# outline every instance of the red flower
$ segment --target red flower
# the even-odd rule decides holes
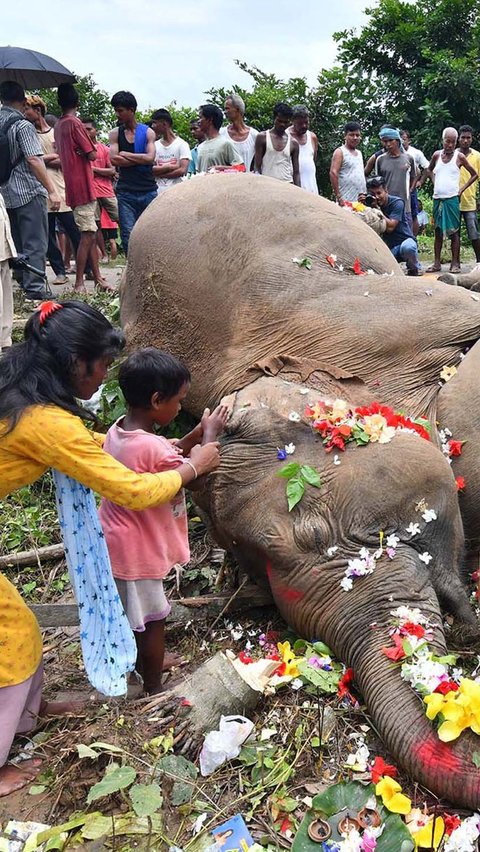
[[[462,451],[462,446],[463,442],[451,439],[448,442],[449,456],[453,457],[454,456],[460,456]]]
[[[253,658],[244,651],[241,651],[238,655],[238,659],[244,664],[250,664],[254,662]]]
[[[329,255],[325,257],[330,266],[334,268],[335,266],[336,261],[332,254]]]
[[[391,660],[395,662],[399,661],[403,659],[407,656],[404,650],[401,638],[399,634],[395,633],[391,638],[394,643],[395,647],[393,648],[389,648],[383,647],[382,650],[385,655]]]
[[[285,674],[286,670],[286,664],[287,663],[283,662],[275,669],[274,673],[275,675],[282,676]]]
[[[464,477],[458,475],[455,479],[456,484],[457,488],[458,491],[462,491],[465,489],[465,485],[466,485]]]
[[[356,275],[362,275],[366,274],[361,269],[360,259],[357,257],[354,262],[353,266],[353,270]]]
[[[434,693],[439,693],[445,695],[451,691],[458,691],[459,687],[454,681],[443,681],[435,688]]]
[[[293,822],[289,815],[285,815],[282,820],[279,828],[279,832],[282,834],[286,834],[286,832],[292,830],[294,826],[293,827]]]
[[[471,579],[473,582],[477,582],[479,580],[480,576],[480,569],[478,569],[471,574]]]
[[[423,638],[425,634],[425,629],[421,625],[411,622],[406,622],[402,625],[401,632],[406,633],[412,636],[419,638]]]
[[[63,305],[52,300],[48,300],[41,303],[38,309],[39,315],[39,321],[40,325],[43,325],[45,321],[51,314],[60,309],[62,309]]]
[[[340,679],[338,685],[337,690],[337,694],[340,699],[346,697],[350,699],[353,703],[356,703],[355,700],[351,694],[349,688],[352,686],[354,678],[353,668],[348,668]]]
[[[387,775],[391,777],[395,777],[398,773],[396,768],[392,765],[388,764],[384,761],[382,757],[376,756],[373,763],[371,767],[371,779],[374,784],[377,784],[383,775]]]
[[[453,831],[461,825],[461,820],[457,814],[453,815],[445,813],[444,812],[443,817],[445,828],[445,832],[449,837]]]
[[[331,452],[335,448],[343,452],[345,448],[345,440],[342,436],[338,434],[333,434],[339,430],[333,429],[330,437],[328,441],[325,445],[326,452]]]

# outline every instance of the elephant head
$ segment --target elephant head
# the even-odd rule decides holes
[[[381,649],[388,644],[393,612],[400,604],[419,609],[435,625],[433,647],[438,655],[446,652],[441,605],[461,623],[476,624],[459,573],[463,547],[463,534],[453,478],[446,460],[431,443],[411,434],[398,434],[387,444],[373,443],[361,448],[350,445],[335,461],[303,418],[298,424],[290,421],[287,414],[318,394],[301,395],[302,386],[267,377],[236,394],[231,423],[222,442],[222,467],[209,477],[198,499],[210,517],[214,535],[255,579],[269,582],[277,606],[286,621],[304,638],[324,640],[340,660],[353,668],[355,679],[386,746],[404,768],[429,789],[455,803],[476,808],[480,801],[480,773],[470,759],[474,735],[464,735],[454,746],[441,743],[412,688],[401,679],[398,666],[393,665]],[[294,442],[294,459],[318,469],[322,487],[308,488],[300,504],[289,514],[285,493],[285,481],[278,477],[277,447]],[[380,532],[400,538],[393,560],[385,554],[378,560],[372,574],[354,579],[352,591],[344,591],[341,582],[347,564],[365,547],[372,553],[378,548]],[[427,524],[422,518],[422,506],[435,508],[436,522]],[[419,522],[421,533],[413,538],[407,529],[412,522]],[[433,557],[428,567],[418,557],[426,551]]]

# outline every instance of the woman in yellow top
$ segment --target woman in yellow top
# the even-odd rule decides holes
[[[123,333],[113,327],[99,311],[82,301],[68,301],[61,303],[47,302],[27,321],[23,342],[11,348],[0,361],[0,498],[38,478],[51,466],[68,475],[119,505],[140,510],[171,500],[179,490],[197,476],[214,469],[219,463],[218,443],[194,447],[190,459],[173,471],[155,474],[133,472],[102,450],[103,436],[88,430],[84,421],[94,421],[95,417],[76,400],[89,400],[104,380],[109,366],[122,350],[125,342]],[[57,705],[48,705],[41,700],[42,670],[42,637],[34,615],[22,600],[16,588],[0,574],[0,797],[27,784],[39,770],[39,760],[30,760],[16,766],[6,764],[15,733],[24,732],[33,727],[38,715],[61,712],[67,708]]]

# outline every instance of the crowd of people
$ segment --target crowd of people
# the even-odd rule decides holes
[[[409,132],[385,125],[379,131],[381,147],[373,153],[365,165],[359,147],[361,140],[361,128],[358,122],[348,122],[344,129],[344,144],[335,150],[331,161],[330,178],[335,197],[339,205],[363,203],[382,212],[382,218],[376,222],[378,231],[396,259],[406,264],[408,275],[417,276],[423,274],[418,255],[417,237],[429,222],[417,192],[429,178],[433,183],[434,262],[426,271],[441,272],[441,254],[444,237],[451,240],[451,272],[460,272],[460,230],[462,218],[477,261],[480,262],[480,236],[477,213],[477,183],[480,173],[480,153],[472,148],[473,128],[469,125],[462,125],[458,131],[452,127],[445,128],[442,135],[442,148],[434,152],[429,161],[423,152],[412,145]]]
[[[40,300],[47,295],[45,270],[47,259],[55,275],[52,284],[68,284],[72,254],[75,259],[75,291],[85,292],[85,275],[101,288],[112,289],[100,271],[99,260],[117,251],[117,227],[126,256],[132,227],[148,205],[162,192],[195,173],[214,171],[247,171],[291,183],[318,195],[316,172],[318,139],[309,126],[310,115],[305,105],[275,104],[272,127],[259,132],[245,122],[245,102],[236,92],[226,98],[223,111],[212,103],[203,104],[189,130],[197,143],[193,148],[175,132],[171,114],[164,108],[154,111],[147,125],[136,120],[137,102],[132,92],[118,91],[110,100],[118,121],[109,134],[109,145],[98,140],[95,120],[77,117],[81,107],[76,87],[68,83],[58,87],[59,118],[47,114],[45,102],[38,96],[28,96],[17,82],[3,82],[0,87],[0,132],[9,144],[0,149],[0,226],[3,230],[2,289],[7,328],[0,341],[1,347],[8,345],[8,319],[10,299],[8,291],[8,258],[12,240],[17,253],[28,256],[29,269],[14,273],[27,299]],[[439,271],[443,238],[450,237],[452,248],[451,272],[460,270],[460,222],[463,217],[476,257],[480,262],[480,237],[476,212],[477,177],[480,167],[480,153],[472,148],[473,130],[469,125],[444,129],[442,150],[435,152],[430,161],[412,143],[408,131],[385,125],[379,130],[380,146],[365,164],[359,147],[362,140],[361,125],[353,120],[344,126],[344,143],[333,152],[329,176],[334,197],[340,206],[362,200],[384,212],[386,223],[382,236],[397,259],[406,262],[409,275],[421,274],[416,239],[420,229],[425,227],[425,212],[420,208],[417,191],[429,177],[434,181],[435,256],[431,271]],[[1,163],[7,149],[9,164]]]

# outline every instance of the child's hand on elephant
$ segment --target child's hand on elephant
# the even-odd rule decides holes
[[[215,441],[193,447],[190,455],[190,459],[195,468],[199,477],[204,474],[216,469],[220,464],[219,443]]]
[[[210,409],[206,408],[201,419],[201,424],[203,432],[203,437],[202,442],[206,443],[216,439],[223,431],[229,418],[229,410],[227,405],[220,404],[210,413]]]

